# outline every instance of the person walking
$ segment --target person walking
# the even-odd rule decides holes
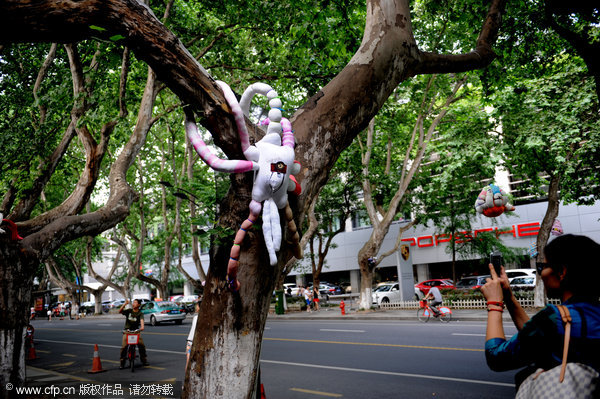
[[[515,376],[517,388],[531,374],[537,369],[549,370],[561,364],[562,360],[565,334],[563,319],[557,306],[549,304],[530,319],[512,293],[507,276],[503,266],[499,276],[491,263],[489,267],[491,276],[481,290],[487,301],[488,307],[488,316],[485,347],[485,355],[488,366],[495,371],[504,371],[525,367]],[[588,237],[573,235],[563,235],[552,240],[544,249],[545,263],[536,264],[537,270],[544,284],[548,297],[561,299],[563,305],[567,308],[572,320],[568,356],[568,361],[586,365],[600,373],[600,302],[600,285],[596,284],[600,276],[600,269],[598,259],[600,252],[600,245]],[[504,333],[502,315],[505,305],[519,333],[507,340]]]
[[[307,312],[311,312],[311,295],[310,291],[306,288],[303,288],[305,302],[307,306]]]
[[[313,287],[313,304],[315,311],[319,311],[320,310],[319,291]]]

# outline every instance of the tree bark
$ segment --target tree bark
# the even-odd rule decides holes
[[[536,241],[538,253],[537,259],[540,263],[545,261],[544,250],[549,239],[552,226],[559,212],[559,194],[560,176],[556,175],[551,175],[549,184],[547,209],[541,224]],[[540,276],[536,280],[536,286],[534,292],[534,307],[542,307],[546,305],[546,296],[543,282]]]
[[[4,388],[7,383],[22,384],[25,378],[25,329],[28,322],[28,311],[31,298],[31,290],[36,264],[34,259],[28,259],[25,253],[21,252],[17,243],[10,241],[7,235],[0,235],[0,286],[0,334],[0,385],[7,398],[9,393]]]

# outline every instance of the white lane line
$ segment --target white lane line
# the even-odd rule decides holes
[[[104,323],[100,324],[97,324],[97,326],[112,326],[112,324],[109,324]]]
[[[354,330],[336,329],[320,329],[320,331],[329,332],[352,332],[361,333],[365,333],[365,330]]]
[[[486,335],[487,334],[482,334],[464,333],[452,333],[452,335],[463,336],[470,336],[485,337]],[[510,338],[513,336],[511,335],[505,335],[506,338]]]
[[[61,341],[41,339],[36,339],[36,341],[44,342],[59,343],[63,344],[80,345],[90,346],[92,347],[96,344],[94,343],[75,342],[69,341]],[[163,350],[146,348],[146,351],[166,353],[174,354],[178,354],[185,355],[187,352],[182,352]],[[120,349],[122,347],[119,345],[114,345],[98,344],[99,348],[105,347],[108,348],[116,348]]]
[[[437,376],[431,376],[420,374],[415,374],[395,372],[361,369],[320,365],[299,363],[287,362],[268,360],[263,360],[259,360],[264,363],[292,366],[314,368],[351,372],[374,374],[398,376],[403,377],[427,379],[436,380],[457,382],[473,384],[478,384],[498,386],[514,387],[515,384],[488,381],[467,379],[447,377]]]

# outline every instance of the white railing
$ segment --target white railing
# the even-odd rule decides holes
[[[453,309],[484,309],[488,306],[484,299],[477,299],[475,300],[456,300],[451,302],[444,300],[443,305],[451,307]],[[399,302],[383,303],[381,304],[380,308],[384,310],[405,309],[418,309],[420,306],[418,301],[397,301]],[[521,298],[519,301],[522,307],[527,308],[534,308],[534,298]],[[559,299],[548,299],[546,302],[557,305],[561,303]]]

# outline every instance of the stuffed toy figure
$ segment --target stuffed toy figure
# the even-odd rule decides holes
[[[3,224],[7,224],[7,227],[11,234],[10,239],[14,241],[21,240],[23,239],[18,233],[16,224],[11,220],[7,219],[3,219],[3,215],[4,214],[0,213],[0,224],[5,223]],[[0,227],[0,234],[2,234],[7,233],[2,229]]]
[[[294,138],[290,121],[282,117],[282,104],[277,94],[269,85],[262,83],[254,83],[245,90],[239,103],[227,83],[217,81],[234,115],[245,160],[223,160],[216,157],[204,143],[193,120],[186,118],[186,134],[198,154],[212,169],[223,172],[238,173],[254,171],[254,180],[249,217],[242,224],[236,235],[230,254],[227,277],[231,289],[237,291],[241,285],[236,279],[239,262],[240,247],[247,230],[253,226],[262,211],[263,223],[263,233],[272,266],[278,262],[276,252],[280,250],[282,237],[279,210],[286,208],[287,224],[292,236],[292,242],[298,248],[299,237],[288,203],[288,191],[300,195],[301,189],[293,175],[298,173],[302,167],[294,159]],[[268,97],[270,109],[267,120],[262,123],[268,125],[266,135],[254,145],[250,145],[244,118],[249,116],[250,103],[256,93]],[[295,249],[296,254],[300,251]]]
[[[559,236],[563,234],[564,233],[561,222],[557,219],[555,219],[553,225],[552,224],[551,234],[555,236]]]
[[[508,195],[499,187],[493,184],[490,184],[481,191],[475,203],[475,208],[477,212],[488,217],[498,217],[506,211],[512,211],[516,208],[510,204],[508,204]]]

